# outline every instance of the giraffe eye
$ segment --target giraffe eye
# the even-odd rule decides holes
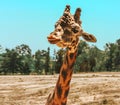
[[[77,29],[73,28],[72,27],[72,31],[75,33],[79,32],[78,31]]]

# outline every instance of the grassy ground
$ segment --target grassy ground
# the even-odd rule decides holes
[[[113,73],[109,72],[108,73],[104,72],[105,73],[88,73],[74,74],[71,83],[71,87],[70,92],[68,97],[68,101],[67,105],[120,105],[120,74],[118,71],[117,73],[111,72]],[[57,80],[58,75],[51,75],[47,76],[43,75],[39,76],[29,75],[31,76],[0,76],[0,105],[45,105],[46,100],[50,92],[52,92],[54,88],[55,84]]]

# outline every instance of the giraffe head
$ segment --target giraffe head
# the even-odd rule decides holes
[[[48,38],[48,40],[51,44],[55,44],[60,47],[65,48],[71,46],[73,46],[78,45],[79,39],[80,35],[81,36],[87,41],[92,42],[96,42],[96,38],[92,35],[87,33],[82,30],[80,18],[81,10],[80,8],[77,8],[74,15],[71,15],[70,11],[70,7],[71,6],[67,5],[64,11],[63,16],[61,16],[61,18],[56,22],[55,26],[55,30],[51,33],[50,34],[47,38]]]

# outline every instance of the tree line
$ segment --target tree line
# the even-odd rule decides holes
[[[0,74],[7,75],[7,74],[11,75],[18,74],[26,75],[31,74],[52,74],[59,73],[63,60],[66,51],[64,50],[66,49],[59,49],[57,52],[55,49],[54,54],[55,55],[50,56],[50,50],[49,46],[47,50],[37,50],[34,55],[30,52],[32,52],[29,46],[24,44],[21,45],[19,45],[14,48],[10,49],[6,48],[4,51],[2,46],[0,46]],[[91,46],[87,43],[83,41],[82,40],[78,47],[78,52],[76,62],[74,66],[74,71],[75,73],[82,72],[92,72],[111,71],[120,71],[120,39],[119,39],[114,43],[106,43],[104,50],[100,50],[99,48],[95,46]]]

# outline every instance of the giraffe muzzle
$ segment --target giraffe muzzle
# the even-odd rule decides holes
[[[49,43],[54,44],[55,44],[60,41],[60,39],[52,36],[48,36],[47,38],[49,42]]]

